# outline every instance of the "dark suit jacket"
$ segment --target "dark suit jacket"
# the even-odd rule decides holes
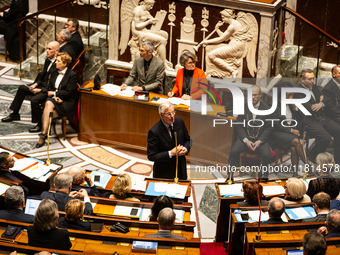
[[[40,197],[43,199],[46,198],[48,198],[56,202],[58,206],[58,210],[61,211],[65,211],[65,205],[66,205],[68,201],[76,199],[63,192],[56,191],[56,193],[52,193],[45,191],[43,191]],[[91,203],[86,202],[85,205],[84,214],[89,215],[93,214],[92,213],[92,207]]]
[[[68,68],[64,76],[59,85],[58,90],[55,95],[63,100],[62,104],[65,110],[66,110],[67,116],[69,120],[72,120],[77,111],[77,106],[78,102],[76,96],[77,88],[77,84],[78,80],[77,76],[73,71]],[[56,69],[51,75],[47,89],[47,91],[55,91],[55,83],[58,75],[58,69]]]
[[[340,237],[340,231],[330,231],[326,236],[325,234],[325,238],[338,237]]]
[[[311,109],[312,105],[320,102],[320,97],[322,94],[316,85],[313,85],[312,90],[313,93],[315,97],[315,101],[312,95],[310,99],[308,102],[307,102],[302,105],[313,115],[308,115],[300,114],[300,118],[302,119],[304,124],[309,125],[314,125],[318,120],[319,119],[324,119],[324,117],[325,117],[323,108],[321,109],[317,112],[313,112]],[[305,96],[304,94],[298,93],[294,93],[294,98],[304,98]],[[305,89],[305,87],[303,87],[300,83],[299,87]]]
[[[65,217],[61,217],[60,219],[59,217],[59,228],[63,228],[70,229],[86,231],[91,231],[91,225],[89,222],[79,221],[68,221]]]
[[[283,224],[287,222],[285,222],[280,218],[270,218],[266,221],[260,223],[263,224]]]
[[[49,58],[46,58],[44,64],[43,69],[37,76],[34,82],[32,83],[37,83],[38,85],[37,87],[42,89],[42,92],[47,92],[47,85],[50,78],[51,73],[56,69],[55,60],[53,63],[51,67],[47,72],[47,70],[51,62]]]
[[[291,133],[291,127],[285,127],[281,125],[281,122],[286,119],[287,119],[286,116],[282,115],[281,112],[281,103],[278,103],[277,107],[274,113],[273,114],[273,119],[279,119],[279,121],[275,121],[274,124],[274,130],[272,131],[275,131],[287,133]],[[301,126],[303,125],[302,121],[299,121],[300,115],[299,110],[297,111],[294,110],[292,105],[288,105],[291,111],[292,115],[292,119],[297,120],[298,125],[295,127],[292,128],[295,129],[301,130]],[[295,123],[291,123],[292,126]],[[284,124],[287,125],[287,123]]]
[[[17,33],[17,27],[18,19],[23,17],[28,13],[29,9],[28,4],[28,0],[12,0],[12,2],[10,6],[10,10],[8,12],[4,12],[3,17],[4,20],[6,24],[6,29],[5,34],[7,43],[10,43],[12,39]]]
[[[15,176],[15,175],[10,172],[9,171],[0,169],[0,177],[8,180],[21,180],[19,179]],[[27,196],[29,195],[29,189],[22,184],[18,185],[21,186],[23,189],[26,197]]]
[[[339,106],[340,100],[340,90],[338,86],[334,81],[332,78],[326,85],[323,89],[322,92],[323,93],[325,97],[323,101],[326,106],[326,109],[325,113],[328,117],[333,118],[340,118],[340,104]]]
[[[81,189],[85,189],[87,192],[89,196],[98,196],[99,198],[100,194],[96,186],[95,185],[91,187],[78,185],[79,184],[72,184],[72,190],[75,191],[79,191]]]
[[[15,221],[27,223],[33,223],[34,217],[33,215],[25,214],[23,210],[21,209],[13,208],[9,208],[11,209],[4,210],[0,210],[0,219]]]
[[[176,239],[186,239],[185,237],[177,236],[172,234],[171,231],[167,231],[161,230],[163,231],[159,231],[155,234],[146,235],[143,237],[150,237],[159,238]]]
[[[139,57],[134,60],[133,66],[125,83],[127,85],[133,86],[135,84],[141,87],[144,86],[146,91],[155,92],[153,93],[163,94],[163,83],[165,71],[164,62],[160,59],[154,56],[153,55],[147,74],[145,75],[144,63],[144,59]]]
[[[303,219],[302,222],[322,222],[326,221],[327,215],[328,214],[318,214],[317,216],[310,218]]]
[[[40,231],[34,228],[34,226],[29,226],[27,227],[28,237],[28,245],[33,246],[52,249],[67,250],[68,250],[72,247],[72,243],[70,242],[69,235],[68,231],[65,229],[58,229],[58,228],[46,231]]]
[[[75,53],[77,57],[78,57],[78,56],[84,49],[84,45],[81,37],[78,31],[77,31],[73,33],[71,37],[70,44],[73,46],[74,50]]]
[[[235,125],[236,130],[239,137],[243,142],[244,137],[250,139],[248,140],[254,141],[261,140],[263,144],[264,143],[267,142],[271,132],[272,131],[271,122],[266,121],[264,120],[270,118],[270,117],[262,115],[256,115],[256,119],[261,119],[264,123],[264,125],[260,127],[252,127],[248,126],[247,122],[252,119],[253,119],[253,115],[252,114],[247,106],[245,106],[245,114],[243,115],[238,116],[238,122],[243,122],[245,119],[245,128],[242,124],[238,125]],[[269,107],[261,102],[259,106],[258,110],[265,110],[269,109]],[[251,125],[255,126],[259,126],[263,123],[259,121],[253,121]]]
[[[72,59],[72,61],[70,65],[68,66],[71,67],[72,67],[75,62],[77,58],[76,53],[75,53],[73,45],[69,42],[61,46],[59,52],[65,52],[69,54]]]
[[[170,137],[167,129],[161,119],[149,130],[148,137],[147,153],[149,161],[154,161],[153,172],[153,178],[162,178],[171,179],[175,177],[176,156],[173,156],[170,160],[168,151],[175,147],[175,143],[174,139]],[[173,124],[174,130],[177,130],[177,143],[186,147],[189,153],[192,143],[192,141],[188,133],[188,131],[182,118],[176,117]],[[187,179],[186,162],[185,156],[178,156],[178,179]]]
[[[335,199],[331,201],[331,203],[330,210],[335,209],[340,210],[340,200],[339,199]]]

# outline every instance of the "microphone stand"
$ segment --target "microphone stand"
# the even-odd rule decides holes
[[[178,174],[178,155],[177,140],[177,134],[176,130],[173,129],[173,131],[175,139],[176,156],[176,174],[174,179],[174,183],[177,184],[179,183]]]
[[[49,144],[50,132],[52,121],[53,116],[53,112],[50,112],[49,117],[49,123],[47,135],[47,158],[46,163],[48,166],[52,163],[51,162],[49,158]]]
[[[262,211],[261,208],[261,200],[259,192],[259,187],[261,179],[261,177],[258,178],[257,192],[259,207],[259,217],[258,228],[258,232],[253,240],[253,241],[258,243],[261,242],[262,242],[262,240],[260,232],[261,216]]]
[[[305,140],[307,132],[308,131],[304,131],[303,136],[303,147],[302,145],[305,158],[305,162],[306,160],[305,165],[309,164],[308,163],[307,156],[306,157],[306,152],[304,144],[305,144]],[[307,177],[307,173],[305,168],[304,167],[304,171],[303,178],[301,179],[305,180]]]

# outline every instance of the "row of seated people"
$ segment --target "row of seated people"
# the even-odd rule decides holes
[[[340,66],[335,66],[332,71],[333,78],[325,87],[321,93],[319,89],[314,83],[314,75],[313,71],[309,69],[303,70],[300,74],[300,80],[299,87],[310,92],[311,96],[308,102],[302,104],[307,111],[313,115],[306,115],[295,105],[290,104],[286,106],[286,114],[282,116],[281,109],[281,89],[285,88],[294,87],[288,82],[282,82],[277,85],[278,91],[278,102],[277,107],[274,113],[270,115],[257,115],[252,113],[246,103],[245,108],[245,114],[238,116],[237,123],[247,123],[244,125],[235,125],[236,131],[239,138],[235,143],[229,155],[229,163],[231,167],[237,167],[239,163],[240,154],[248,150],[261,154],[262,158],[262,165],[267,168],[259,172],[259,176],[268,179],[268,166],[271,164],[271,156],[270,147],[285,150],[290,150],[291,154],[292,168],[296,176],[298,169],[299,157],[304,163],[308,163],[299,139],[306,130],[309,138],[315,138],[315,145],[310,151],[308,156],[310,161],[314,163],[318,154],[326,151],[333,137],[335,146],[334,153],[335,163],[340,165],[340,107],[334,102],[338,102],[339,87],[335,84],[340,84]],[[254,109],[261,110],[268,110],[270,107],[261,101],[262,94],[260,86],[254,85],[252,88],[252,105]],[[289,92],[285,95],[287,99],[300,99],[305,97],[305,93],[293,93]],[[266,121],[266,119],[275,119],[280,121],[274,121],[274,126],[271,121]],[[336,92],[334,86],[336,87],[337,93]]]
[[[29,223],[33,223],[33,226],[27,226],[29,245],[34,246],[55,249],[68,250],[71,246],[67,229],[87,231],[91,231],[91,226],[89,222],[83,221],[84,217],[84,213],[89,213],[86,210],[87,203],[70,197],[65,205],[59,200],[53,197],[55,200],[44,198],[41,202],[34,216],[29,214],[25,214],[23,210],[25,203],[25,199],[23,189],[19,186],[14,185],[7,189],[5,193],[5,198],[8,208],[7,210],[0,210],[0,219]],[[176,219],[176,215],[171,207],[172,203],[171,199],[165,195],[156,200],[153,209],[153,214],[149,217],[156,217],[159,224],[159,230],[156,234],[148,235],[144,237],[166,238],[177,239],[186,239],[185,237],[174,235],[171,232]],[[58,209],[65,211],[65,217],[59,217]],[[155,216],[155,210],[158,210],[158,214]],[[168,204],[163,202],[168,200]],[[57,178],[57,186],[59,181]]]
[[[37,76],[33,83],[29,86],[23,85],[20,86],[12,103],[9,109],[13,111],[9,116],[2,118],[2,122],[10,122],[16,120],[20,120],[20,116],[19,111],[26,96],[30,96],[31,108],[32,122],[38,124],[34,127],[29,129],[29,132],[39,132],[43,130],[42,117],[43,115],[42,104],[50,97],[55,100],[57,104],[63,105],[66,103],[66,111],[69,111],[68,107],[72,106],[71,114],[65,114],[65,110],[63,113],[57,110],[58,116],[53,116],[61,118],[67,115],[72,121],[74,109],[77,109],[73,102],[69,103],[70,99],[74,98],[78,80],[72,71],[68,67],[73,67],[77,59],[84,49],[84,46],[82,40],[78,31],[79,23],[77,19],[68,19],[64,29],[62,29],[59,33],[56,41],[52,41],[47,44],[46,53],[46,57],[42,71]],[[66,55],[57,54],[62,52],[67,53],[70,58],[65,58]],[[46,134],[46,131],[41,133]],[[66,101],[64,104],[61,102]]]

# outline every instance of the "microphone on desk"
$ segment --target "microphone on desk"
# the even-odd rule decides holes
[[[261,177],[258,178],[257,189],[257,193],[259,208],[259,217],[258,228],[258,232],[253,240],[255,241],[253,242],[262,242],[262,240],[260,232],[261,216],[262,211],[261,208],[261,199],[259,189],[261,178]]]
[[[47,158],[46,163],[48,166],[52,163],[51,162],[49,158],[49,144],[50,132],[52,121],[53,116],[53,112],[50,112],[49,117],[49,123],[47,135]]]
[[[170,125],[173,134],[174,136],[175,141],[176,155],[176,172],[175,172],[176,174],[174,179],[174,183],[178,184],[179,183],[178,174],[178,155],[177,140],[177,130],[173,128],[175,127],[171,126]]]

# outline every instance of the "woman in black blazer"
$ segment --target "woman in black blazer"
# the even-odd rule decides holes
[[[47,89],[48,99],[47,97],[42,118],[42,131],[39,135],[39,141],[36,145],[37,149],[44,145],[47,134],[49,122],[50,113],[53,112],[53,118],[61,118],[65,116],[70,120],[72,120],[77,110],[77,100],[76,96],[77,86],[77,75],[71,70],[66,67],[71,63],[72,59],[66,52],[61,52],[57,54],[56,65],[57,69],[53,72],[51,74]]]
[[[85,203],[79,200],[75,199],[71,200],[66,204],[65,209],[65,213],[66,213],[65,217],[60,218],[59,221],[59,227],[61,228],[74,229],[76,230],[91,231],[91,226],[89,222],[84,222],[83,219],[83,215],[85,207]]]
[[[68,230],[64,229],[58,229],[59,217],[57,205],[53,200],[47,198],[42,200],[36,212],[34,219],[33,226],[27,226],[28,236],[28,243],[30,246],[34,246],[46,248],[64,250],[68,250],[72,247],[72,243],[70,242]]]

